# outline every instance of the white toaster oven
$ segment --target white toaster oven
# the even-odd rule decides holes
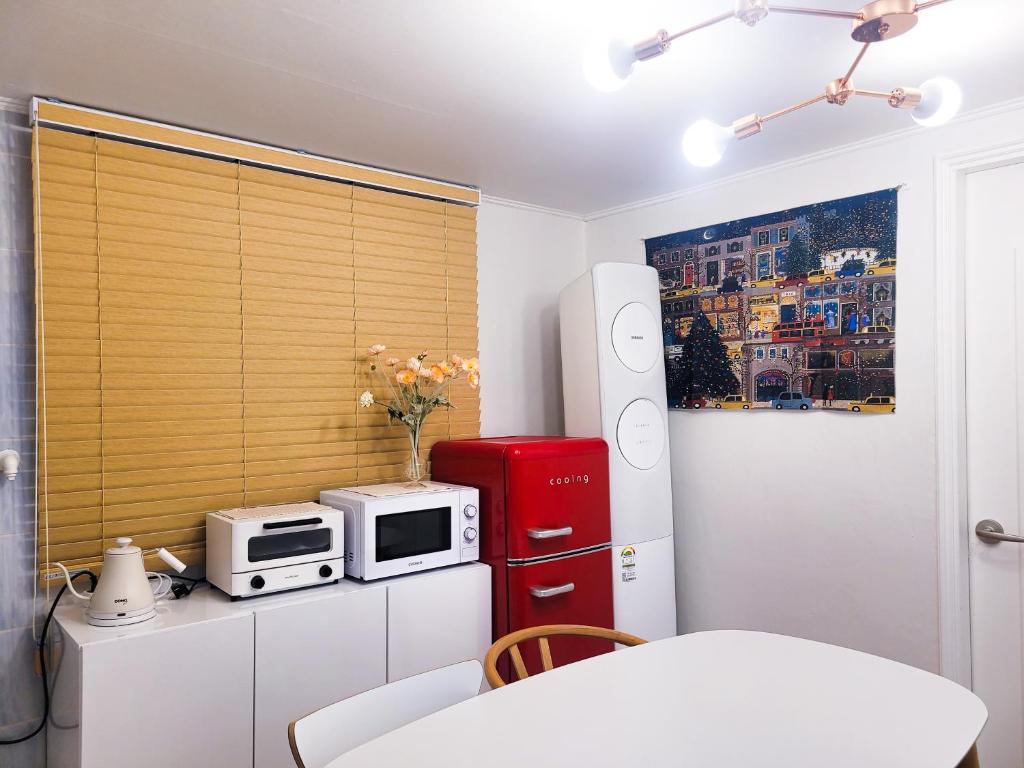
[[[320,495],[321,504],[337,508],[344,513],[345,575],[364,580],[370,580],[440,567],[479,559],[479,527],[478,518],[479,496],[477,489],[449,484],[428,482],[412,486],[405,484],[378,485],[323,491]]]
[[[207,514],[206,568],[208,581],[235,599],[285,590],[338,581],[344,573],[344,527],[341,511],[312,502],[303,503],[225,510]]]

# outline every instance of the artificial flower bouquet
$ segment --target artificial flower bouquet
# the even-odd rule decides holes
[[[453,381],[465,377],[473,390],[479,386],[480,376],[479,361],[475,358],[464,359],[453,354],[450,361],[444,360],[434,363],[427,362],[428,353],[425,351],[405,361],[392,357],[381,359],[386,347],[381,344],[375,344],[368,348],[367,359],[371,375],[379,379],[390,393],[389,402],[378,401],[369,389],[359,396],[359,406],[366,408],[378,406],[386,410],[390,422],[397,421],[408,427],[410,440],[410,460],[407,474],[411,482],[418,483],[422,476],[422,467],[419,457],[419,442],[421,429],[426,418],[437,408],[449,409],[454,407],[447,395],[448,389]]]

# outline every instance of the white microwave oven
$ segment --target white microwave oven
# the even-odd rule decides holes
[[[474,488],[431,482],[416,485],[396,484],[368,486],[321,491],[320,504],[342,510],[344,517],[345,575],[366,581],[461,563],[479,559],[478,491]]]

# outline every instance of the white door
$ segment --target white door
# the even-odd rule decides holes
[[[387,611],[386,589],[381,586],[255,610],[254,696],[246,703],[253,707],[254,768],[294,768],[287,735],[289,723],[327,705],[386,683]]]
[[[471,563],[440,570],[398,578],[390,581],[387,587],[388,643],[388,683],[414,675],[470,659],[483,660],[491,642],[491,570],[485,564]]]
[[[988,518],[999,522],[1007,533],[1024,535],[1024,520],[1022,459],[1024,450],[1024,246],[1016,229],[1024,222],[1024,163],[970,174],[966,180],[966,249],[965,254],[967,471],[970,554],[972,673],[974,689],[988,707],[990,718],[978,744],[981,764],[987,768],[1019,768],[1024,765],[1024,596],[1022,588],[1024,545],[1017,543],[991,543],[974,534],[977,525]]]

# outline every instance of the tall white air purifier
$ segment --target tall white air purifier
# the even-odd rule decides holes
[[[676,635],[675,581],[672,501],[665,376],[657,270],[647,266],[622,263],[600,263],[565,288],[560,295],[560,324],[565,431],[568,436],[602,437],[609,446],[614,610],[615,628],[652,640]]]

